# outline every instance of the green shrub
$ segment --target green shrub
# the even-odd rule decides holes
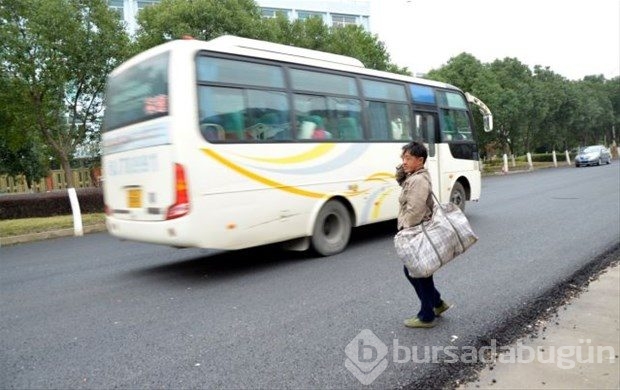
[[[46,217],[71,214],[71,207],[67,190],[60,190],[44,193],[18,194],[4,195],[0,196],[0,220],[12,219],[42,217]],[[102,188],[88,188],[86,189],[76,189],[77,194],[80,205],[80,209],[82,213],[102,213],[104,210]]]

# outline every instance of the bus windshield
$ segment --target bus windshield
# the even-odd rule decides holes
[[[169,54],[167,52],[153,57],[111,77],[108,81],[106,93],[106,107],[104,117],[104,132],[131,124],[144,121],[168,114],[168,62]]]

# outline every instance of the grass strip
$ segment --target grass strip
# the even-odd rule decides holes
[[[73,228],[73,219],[72,215],[65,215],[61,216],[56,216],[40,218],[29,218],[5,220],[0,221],[0,237],[8,237],[34,233],[47,232],[45,231]],[[82,214],[82,223],[84,226],[93,225],[105,222],[105,213],[94,213],[92,214]]]

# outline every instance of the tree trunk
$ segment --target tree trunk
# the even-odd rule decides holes
[[[29,185],[28,176],[24,175],[22,177],[22,181],[24,185],[25,190],[24,192],[32,193],[31,187]]]
[[[70,166],[69,161],[67,156],[61,153],[60,158],[61,166],[64,172],[67,185],[67,188],[75,188],[75,185],[72,172],[72,168]]]

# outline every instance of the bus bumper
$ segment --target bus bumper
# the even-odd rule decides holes
[[[167,245],[178,247],[196,247],[198,244],[191,233],[189,225],[181,218],[173,220],[157,221],[140,221],[120,219],[108,216],[106,218],[106,226],[108,231],[111,235],[121,239]]]

